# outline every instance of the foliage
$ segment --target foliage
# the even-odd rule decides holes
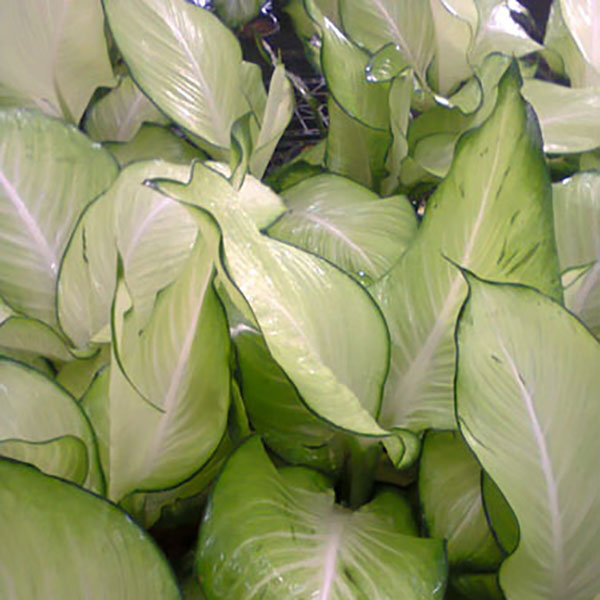
[[[86,598],[333,599],[589,600],[600,594],[600,489],[596,470],[600,344],[600,60],[595,36],[600,28],[599,3],[554,0],[543,43],[528,34],[526,10],[507,0],[291,0],[284,7],[327,85],[328,131],[323,140],[281,165],[271,159],[294,114],[294,88],[299,82],[265,40],[257,40],[270,62],[267,90],[260,65],[247,61],[232,28],[248,22],[262,8],[259,1],[214,2],[214,11],[183,0],[93,0],[68,3],[0,0],[0,355],[0,500],[3,535],[15,541],[0,557],[2,598]],[[148,534],[201,526],[193,556],[169,563]]]

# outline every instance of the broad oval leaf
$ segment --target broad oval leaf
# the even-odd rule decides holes
[[[392,359],[380,420],[382,424],[422,429],[429,428],[454,429],[453,386],[455,362],[454,329],[459,310],[466,293],[465,281],[449,260],[502,280],[527,283],[553,294],[560,294],[553,230],[550,182],[541,149],[541,141],[534,121],[519,93],[519,77],[515,64],[501,79],[495,110],[483,126],[460,139],[450,173],[430,199],[416,239],[395,267],[371,289],[386,317],[392,339]]]
[[[82,470],[85,486],[96,491],[103,491],[103,481],[98,460],[96,444],[92,430],[83,412],[74,399],[65,391],[45,376],[22,364],[6,359],[0,359],[0,399],[2,418],[0,425],[0,442],[22,442],[39,444],[56,440],[69,436],[80,442],[74,453],[72,444],[64,443],[40,445],[36,448],[17,448],[14,444],[10,447],[9,456],[25,460],[35,460],[35,465],[53,474],[66,478],[70,475],[77,475],[78,484]]]
[[[175,579],[165,559],[147,534],[133,523],[125,513],[105,500],[58,479],[43,474],[30,466],[6,460],[0,460],[0,512],[12,518],[2,519],[0,526],[0,536],[11,544],[4,544],[0,552],[1,575],[0,580],[0,595],[7,600],[19,600],[27,598],[59,598],[66,600],[117,598],[143,598],[149,600],[179,600],[180,596]]]
[[[481,486],[482,470],[460,436],[457,432],[432,432],[426,434],[421,457],[419,471],[419,494],[428,535],[435,538],[446,538],[448,557],[451,566],[464,570],[482,571],[496,569],[503,557],[488,525],[483,507]]]
[[[172,284],[159,294],[152,312],[140,328],[135,303],[131,309],[122,304],[122,295],[126,293],[124,282],[120,281],[113,310],[113,341],[119,352],[119,361],[111,360],[110,375],[104,372],[90,389],[83,401],[101,441],[101,457],[107,479],[108,496],[116,501],[134,491],[153,491],[175,486],[191,476],[207,462],[223,436],[229,404],[229,340],[224,313],[212,285],[214,267],[212,242],[199,237],[181,272]],[[128,433],[133,427],[137,433],[134,437]]]
[[[426,81],[426,70],[434,56],[434,29],[429,3],[425,1],[415,2],[411,0],[340,0],[340,11],[343,27],[351,39],[373,53],[390,42],[394,43],[403,54],[407,63],[411,65],[422,82]]]
[[[458,418],[462,433],[484,468],[497,484],[512,508],[519,522],[520,538],[517,549],[500,568],[500,583],[508,599],[531,600],[588,600],[600,591],[600,539],[597,534],[600,515],[600,486],[597,477],[590,476],[600,455],[600,441],[596,426],[600,413],[597,394],[600,387],[600,344],[576,318],[554,301],[534,290],[520,286],[485,282],[467,274],[470,292],[457,328],[458,359],[456,389]]]
[[[20,0],[16,2],[3,2],[0,24],[0,55],[4,57],[0,64],[0,106],[13,105],[35,107],[52,116],[61,117],[74,123],[78,123],[95,89],[102,86],[107,87],[115,85],[104,33],[104,17],[101,4],[98,0],[79,0],[75,1],[55,0]]]
[[[223,247],[223,264],[228,277],[241,292],[250,306],[272,355],[290,378],[309,407],[323,418],[339,427],[366,435],[387,435],[374,421],[379,409],[381,386],[387,370],[387,334],[383,318],[366,292],[346,275],[322,259],[261,234],[245,204],[253,205],[245,195],[234,190],[225,178],[205,165],[196,162],[190,183],[185,185],[164,181],[156,182],[163,193],[211,214],[221,230]],[[265,192],[260,200],[273,220],[284,212],[284,206],[278,197]]]
[[[157,293],[173,281],[189,254],[195,240],[197,228],[190,216],[179,205],[143,184],[148,177],[166,176],[185,181],[189,172],[189,166],[152,161],[130,165],[122,171],[112,187],[85,212],[72,236],[61,267],[58,285],[58,314],[62,328],[77,347],[85,347],[91,339],[111,341],[105,337],[115,290],[117,269],[117,254],[120,258],[128,286],[137,306],[137,316],[143,322],[151,310]]]
[[[544,144],[544,150],[548,153],[576,153],[596,149],[600,144],[600,87],[580,89],[571,88],[545,81],[533,80],[526,80],[523,86],[523,94],[528,102],[532,105],[540,122]]]
[[[59,266],[71,233],[81,212],[95,197],[106,189],[117,175],[117,164],[108,152],[92,142],[73,127],[39,113],[22,110],[0,111],[0,218],[2,225],[0,231],[0,294],[13,308],[53,326],[56,326],[56,283]]]
[[[283,199],[288,209],[268,230],[269,234],[279,239],[292,243],[327,259],[359,280],[374,281],[384,274],[400,257],[414,237],[417,229],[416,215],[409,201],[404,197],[379,198],[375,193],[348,179],[332,174],[323,174],[303,180],[298,184],[284,190]]]
[[[242,445],[230,459],[216,483],[201,530],[197,566],[203,587],[211,599],[243,600],[260,597],[266,600],[318,598],[332,600],[353,599],[361,597],[377,599],[435,600],[443,598],[446,566],[442,542],[414,537],[415,529],[407,500],[392,489],[383,490],[368,504],[354,513],[335,504],[333,491],[323,476],[306,468],[292,467],[277,471],[270,462],[257,437],[253,437]],[[253,478],[246,477],[251,470]]]
[[[126,142],[131,140],[144,122],[164,123],[168,120],[143,93],[132,80],[130,75],[123,76],[117,86],[94,104],[89,111],[85,121],[85,131],[94,139],[98,141],[105,141]]]
[[[240,89],[241,62],[242,58],[239,44],[231,32],[210,12],[183,0],[103,0],[111,31],[135,81],[145,93],[149,95],[161,110],[184,128],[217,148],[228,149],[230,145],[230,131],[233,123],[250,109]]]

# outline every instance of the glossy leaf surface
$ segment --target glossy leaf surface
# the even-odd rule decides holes
[[[600,540],[596,534],[600,502],[600,487],[597,478],[588,476],[600,452],[600,444],[595,425],[598,415],[597,391],[600,385],[600,344],[575,318],[557,303],[530,288],[484,282],[468,275],[470,294],[458,325],[457,411],[462,433],[484,468],[495,481],[514,511],[520,526],[520,540],[516,550],[500,568],[500,583],[508,599],[532,600],[589,599],[600,591]]]
[[[406,198],[399,196],[382,199],[368,189],[340,176],[326,174],[306,179],[284,191],[283,198],[288,210],[269,230],[270,235],[289,242],[322,256],[360,280],[374,281],[386,272],[403,253],[416,233],[417,223],[414,210]]]
[[[85,121],[85,129],[88,135],[98,141],[113,141],[126,142],[131,140],[144,122],[164,123],[168,120],[164,116],[141,91],[129,76],[124,76],[115,88],[93,105]]]
[[[0,62],[0,106],[20,106],[35,107],[50,115],[63,118],[74,123],[78,123],[95,89],[101,86],[110,87],[115,84],[104,34],[104,18],[101,3],[96,0],[20,0],[16,2],[3,2],[0,24],[0,53],[5,59]]]
[[[211,13],[183,0],[133,0],[126,2],[119,0],[104,0],[104,8],[115,40],[129,67],[133,78],[143,91],[148,94],[162,111],[187,130],[217,148],[229,148],[231,125],[249,108],[239,89],[241,52],[238,42],[230,31]]]
[[[0,453],[21,460],[30,460],[41,469],[64,478],[74,477],[76,482],[96,491],[103,491],[102,476],[100,472],[94,435],[85,416],[73,398],[61,388],[40,373],[19,363],[3,359],[0,362],[0,399],[3,417],[0,429],[0,439],[6,449],[6,453],[0,448]],[[38,444],[26,447],[23,443]]]
[[[65,600],[144,598],[150,600],[178,600],[180,596],[175,580],[163,556],[146,533],[134,524],[126,514],[113,505],[68,483],[45,475],[30,466],[0,459],[0,476],[3,482],[0,491],[0,510],[13,518],[1,520],[0,531],[1,538],[12,541],[0,550],[0,562],[2,569],[0,580],[0,595],[7,600],[20,600],[24,598],[60,598]]]
[[[226,273],[250,305],[272,355],[293,382],[308,406],[319,415],[337,426],[368,435],[386,434],[373,419],[378,412],[381,387],[387,367],[387,340],[384,322],[368,295],[346,275],[318,257],[262,235],[245,206],[253,206],[244,194],[235,191],[220,174],[200,163],[195,163],[191,183],[184,185],[163,181],[157,183],[160,190],[172,197],[210,213],[221,229]],[[269,215],[271,222],[284,212],[284,206],[277,196],[264,194],[255,200],[265,218]],[[351,331],[347,326],[348,321],[354,323]]]
[[[285,598],[353,599],[363,597],[379,600],[400,598],[425,600],[442,599],[446,566],[441,542],[414,537],[415,529],[407,500],[396,492],[388,489],[381,492],[369,503],[354,513],[335,504],[333,491],[324,476],[305,468],[288,468],[277,471],[270,462],[258,439],[254,437],[241,446],[227,464],[216,485],[201,532],[197,566],[203,587],[211,599],[244,600],[257,597],[267,600]],[[246,477],[250,469],[254,474],[252,478]],[[260,551],[261,561],[255,560]],[[246,499],[239,505],[239,497]]]
[[[0,112],[0,281],[0,294],[13,308],[50,325],[56,325],[56,282],[62,255],[79,216],[88,203],[110,185],[117,173],[117,165],[108,152],[93,143],[73,127],[39,113],[22,110]]]
[[[550,293],[559,294],[558,271],[554,243],[550,186],[535,124],[519,93],[518,77],[513,66],[500,83],[496,108],[482,127],[463,137],[459,143],[451,171],[429,200],[426,213],[414,242],[394,268],[371,289],[385,314],[392,338],[392,361],[380,421],[385,426],[396,425],[419,429],[430,427],[454,429],[453,386],[455,355],[453,332],[458,312],[466,293],[466,286],[460,273],[447,259],[498,279],[530,283]]]
[[[420,498],[429,537],[446,539],[449,562],[451,566],[457,566],[464,570],[490,570],[496,568],[502,560],[502,556],[489,528],[482,504],[481,482],[482,470],[457,432],[429,432],[425,439],[420,462],[419,481]]]

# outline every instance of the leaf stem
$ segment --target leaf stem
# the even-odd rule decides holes
[[[355,510],[370,500],[372,493],[376,470],[382,449],[378,441],[368,440],[355,437],[349,441],[344,475],[341,487],[341,500],[350,508]]]

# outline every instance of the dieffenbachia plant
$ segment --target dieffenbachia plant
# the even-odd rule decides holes
[[[284,7],[327,86],[328,130],[323,140],[282,165],[270,160],[293,115],[296,76],[264,40],[265,68],[247,60],[234,32],[261,9],[262,2],[225,0],[207,8],[188,0],[0,1],[0,506],[0,531],[12,542],[0,556],[1,598],[151,598],[375,600],[594,600],[600,596],[598,399],[600,348],[600,106],[599,2],[554,0],[543,41],[531,38],[527,10],[509,0],[289,0]],[[193,531],[182,559],[167,559],[143,528],[168,548],[183,529]]]

